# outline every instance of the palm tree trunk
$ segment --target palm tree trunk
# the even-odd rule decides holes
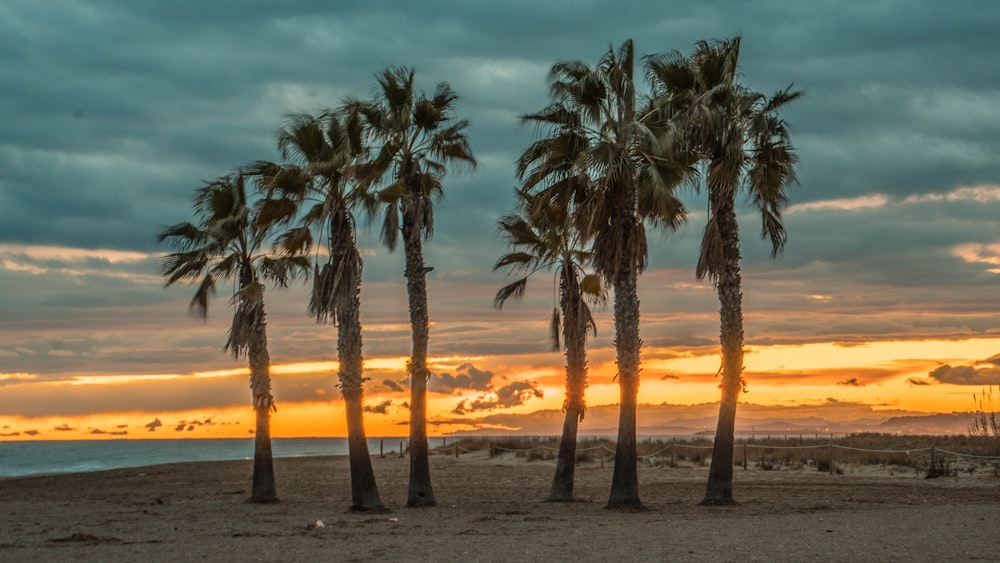
[[[567,389],[564,423],[549,501],[573,501],[578,425],[583,416],[585,407],[584,396],[587,372],[586,353],[586,337],[587,325],[581,310],[582,306],[582,298],[575,271],[569,263],[563,265],[562,280],[566,289],[562,308],[564,341],[566,348],[566,367]]]
[[[256,416],[252,486],[250,502],[261,503],[277,502],[276,487],[270,431],[270,415],[274,407],[269,370],[269,355],[267,347],[266,324],[263,303],[259,302],[248,306],[257,307],[253,338],[248,347],[248,361],[251,373],[250,382],[253,405]]]
[[[362,338],[360,320],[360,280],[355,280],[355,289],[348,302],[338,309],[338,349],[340,365],[339,377],[346,409],[352,496],[351,509],[357,511],[384,510],[379,494],[374,474],[363,423]]]
[[[576,455],[578,426],[581,413],[578,409],[573,409],[566,407],[564,422],[557,458],[557,462],[550,495],[548,500],[554,502],[568,502],[573,500],[574,496],[575,459]]]
[[[720,337],[722,353],[722,389],[719,413],[706,493],[701,505],[728,505],[735,504],[732,493],[736,410],[739,395],[743,387],[743,329],[739,234],[735,205],[735,195],[730,193],[729,197],[723,196],[715,212],[722,239],[725,264],[717,282],[717,289],[720,305]]]
[[[427,365],[429,334],[429,322],[426,283],[426,271],[422,251],[422,232],[420,228],[418,196],[404,204],[402,233],[404,241],[405,271],[412,336],[412,349],[408,369],[411,382],[410,415],[410,437],[409,478],[407,506],[414,507],[435,506],[436,500],[433,491],[429,466],[429,447],[427,433],[427,385],[430,374]]]
[[[634,186],[630,197],[623,198],[628,204],[620,206],[615,227],[622,229],[622,245],[618,267],[614,279],[614,309],[620,402],[619,421],[612,486],[607,508],[634,510],[644,510],[638,491],[637,460],[637,431],[636,414],[639,379],[639,361],[641,342],[639,334],[639,301],[637,293],[637,278],[636,233],[637,221],[634,209],[635,193]]]

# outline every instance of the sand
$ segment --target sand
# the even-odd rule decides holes
[[[430,458],[438,507],[415,509],[405,507],[408,461],[394,456],[373,459],[382,497],[390,513],[351,513],[347,459],[338,457],[276,459],[280,504],[246,504],[251,474],[249,461],[175,464],[89,473],[0,479],[0,561],[756,561],[1000,561],[1000,480],[989,469],[929,480],[909,468],[874,466],[843,467],[844,474],[832,475],[809,467],[783,470],[735,469],[735,494],[740,507],[700,507],[708,467],[689,463],[679,467],[641,466],[640,493],[648,512],[624,513],[604,509],[613,468],[594,462],[583,463],[577,473],[577,503],[545,503],[555,462],[526,460],[509,453],[491,459],[484,451],[458,457],[438,452]]]

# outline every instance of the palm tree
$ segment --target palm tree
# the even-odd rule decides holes
[[[674,52],[650,62],[661,90],[663,107],[668,107],[683,125],[688,148],[703,165],[708,197],[708,216],[696,269],[697,279],[709,278],[715,284],[720,304],[720,336],[722,355],[722,376],[720,409],[706,494],[702,504],[732,504],[733,453],[736,409],[739,394],[746,386],[743,376],[743,331],[740,242],[735,200],[738,192],[744,191],[762,216],[762,236],[772,243],[772,258],[779,255],[787,240],[780,213],[787,202],[787,191],[795,182],[794,166],[797,161],[786,124],[778,115],[779,110],[803,94],[789,87],[769,97],[749,89],[739,83],[738,67],[741,39],[737,36],[728,40],[711,42],[701,41],[688,59]]]
[[[235,280],[236,286],[233,301],[235,308],[229,335],[224,347],[238,359],[245,357],[249,362],[253,407],[256,414],[255,446],[251,502],[276,502],[277,498],[270,435],[270,413],[276,409],[271,391],[264,302],[264,280],[269,280],[284,288],[297,273],[308,273],[308,261],[300,255],[274,256],[263,249],[268,232],[254,224],[242,174],[237,173],[222,177],[206,184],[195,193],[194,206],[197,223],[183,222],[167,228],[158,234],[158,242],[167,242],[178,251],[163,257],[160,271],[169,286],[181,280],[193,281],[202,278],[190,305],[190,311],[203,319],[207,318],[210,297],[214,294],[217,280]]]
[[[414,70],[400,67],[386,69],[377,76],[379,87],[373,101],[352,101],[347,104],[348,111],[364,118],[370,138],[381,147],[367,169],[367,178],[373,182],[388,174],[391,183],[379,193],[386,207],[381,240],[393,251],[401,231],[403,240],[409,309],[412,334],[412,349],[407,368],[411,383],[410,414],[410,471],[407,506],[432,506],[436,504],[430,477],[426,423],[427,384],[430,374],[427,365],[429,333],[426,275],[432,268],[425,267],[422,242],[433,234],[433,200],[443,193],[441,182],[449,165],[466,164],[474,167],[476,163],[466,136],[467,120],[454,120],[454,107],[457,96],[446,82],[439,82],[432,97],[414,93]]]
[[[644,509],[638,494],[636,416],[640,356],[638,276],[644,269],[647,253],[644,219],[665,230],[678,227],[686,213],[672,189],[691,173],[677,148],[678,135],[671,121],[662,119],[651,98],[638,96],[634,79],[634,49],[630,39],[616,51],[610,47],[593,68],[582,62],[559,62],[552,67],[549,78],[552,103],[540,112],[523,116],[521,122],[534,125],[549,134],[533,144],[520,157],[517,169],[526,190],[546,198],[575,191],[577,228],[594,232],[592,261],[597,272],[614,287],[615,344],[617,351],[620,412],[613,478],[608,508]],[[565,180],[578,172],[587,176],[589,189],[582,193]]]
[[[584,396],[587,379],[586,343],[588,330],[596,333],[596,325],[584,297],[602,303],[606,298],[599,276],[585,274],[583,266],[590,258],[590,252],[584,249],[589,233],[582,233],[574,228],[569,206],[540,203],[529,194],[519,193],[523,213],[504,216],[499,222],[502,236],[514,251],[500,257],[493,270],[507,268],[512,272],[524,272],[524,276],[500,289],[493,302],[499,310],[509,298],[521,299],[526,289],[528,278],[536,272],[556,268],[555,283],[558,288],[558,307],[553,309],[550,333],[554,351],[560,351],[560,326],[566,350],[566,398],[562,407],[565,414],[555,473],[549,497],[549,501],[572,501],[578,425],[584,418],[586,407]]]
[[[362,275],[362,260],[357,245],[354,213],[360,206],[369,211],[373,209],[374,202],[362,185],[353,180],[356,164],[365,154],[357,120],[343,120],[333,111],[317,116],[294,114],[278,133],[278,146],[283,158],[291,163],[281,165],[265,162],[254,163],[252,170],[268,197],[260,211],[261,222],[274,224],[290,222],[303,207],[302,222],[279,237],[279,244],[289,253],[305,253],[312,246],[314,229],[319,240],[325,240],[327,257],[320,268],[318,255],[308,310],[320,324],[332,321],[336,324],[340,387],[345,402],[348,434],[353,510],[383,510],[374,474],[363,423],[363,367],[360,298]]]

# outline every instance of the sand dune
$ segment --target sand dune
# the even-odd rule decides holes
[[[1000,515],[1000,479],[986,471],[928,480],[911,469],[873,466],[845,467],[841,476],[808,469],[772,471],[736,469],[737,507],[709,508],[696,506],[704,492],[707,466],[641,467],[640,492],[649,512],[621,513],[604,510],[612,468],[593,462],[583,464],[577,474],[578,503],[545,503],[553,468],[552,462],[528,462],[509,454],[490,459],[484,452],[460,456],[434,455],[431,460],[438,508],[406,509],[407,460],[394,457],[373,459],[383,500],[392,511],[384,514],[350,513],[346,458],[339,457],[278,459],[276,464],[281,502],[273,505],[247,504],[251,462],[220,462],[165,465],[94,473],[0,479],[0,561],[134,561],[138,560],[285,561],[347,560],[352,561],[769,561],[885,561],[1000,560],[1000,538],[995,527]]]

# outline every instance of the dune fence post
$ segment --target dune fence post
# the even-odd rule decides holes
[[[380,458],[384,458],[384,439],[380,439]]]
[[[404,457],[404,444],[401,440],[400,445],[399,452],[399,456],[400,458]]]
[[[675,468],[675,456],[676,442],[676,438],[672,436],[671,440],[670,451],[671,459],[670,466]]]
[[[746,442],[744,442],[743,447],[743,470],[747,470],[748,465],[747,462],[747,453],[748,447]]]
[[[831,438],[829,444],[829,472],[832,476],[834,473],[834,447],[831,433]]]
[[[459,456],[459,446],[456,442],[454,445],[454,450],[455,458],[457,459]]]

